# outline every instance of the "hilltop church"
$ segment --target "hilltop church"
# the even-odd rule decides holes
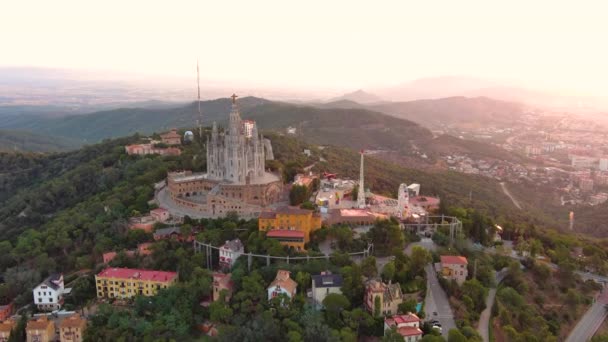
[[[283,198],[283,189],[281,179],[278,175],[265,171],[265,161],[272,153],[270,142],[258,133],[256,122],[241,119],[236,100],[237,95],[233,95],[228,127],[226,131],[220,132],[214,121],[211,136],[207,141],[207,173],[194,173],[190,171],[170,172],[167,177],[167,188],[172,204],[167,206],[176,215],[187,215],[191,217],[222,217],[232,211],[244,218],[256,218],[263,209],[280,202]]]
[[[256,180],[265,178],[265,160],[264,141],[263,136],[258,136],[257,126],[254,121],[242,121],[236,103],[236,95],[232,95],[232,108],[229,117],[229,124],[228,131],[224,134],[218,133],[218,129],[215,121],[213,124],[211,138],[207,140],[207,174],[209,179],[220,181],[225,181],[235,184],[244,184],[255,183]]]

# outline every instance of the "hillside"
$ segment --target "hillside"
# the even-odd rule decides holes
[[[344,94],[341,96],[330,99],[328,102],[347,101],[352,101],[358,103],[374,103],[384,101],[380,97],[374,94],[365,91],[360,88],[359,90]]]
[[[25,152],[53,152],[64,151],[77,148],[79,144],[75,141],[62,137],[56,137],[31,133],[31,132],[15,130],[0,130],[0,152],[18,151]]]
[[[482,97],[471,98],[461,97],[450,97],[441,99],[427,100],[420,100],[405,102],[394,102],[368,106],[371,110],[375,110],[404,119],[410,120],[430,128],[442,127],[446,125],[452,125],[464,127],[469,126],[486,126],[508,124],[515,122],[523,113],[523,106],[516,103],[495,100],[490,98]]]
[[[483,143],[468,141],[457,141],[454,147],[450,145],[454,142],[443,143],[450,138],[433,139],[430,131],[409,120],[367,109],[355,102],[345,100],[321,105],[298,105],[281,102],[275,102],[253,97],[247,97],[238,101],[243,118],[256,120],[263,130],[283,131],[289,126],[297,127],[297,136],[312,144],[341,146],[357,149],[382,149],[409,153],[414,145],[426,149],[429,156],[441,153],[457,152],[483,156],[500,154],[504,159],[515,158],[506,152]],[[61,118],[46,118],[22,116],[0,122],[0,128],[28,130],[41,134],[66,137],[86,143],[94,143],[106,138],[124,136],[139,132],[147,134],[165,130],[174,127],[189,127],[195,125],[198,118],[196,103],[176,108],[163,108],[149,109],[139,108],[119,109]],[[399,104],[386,104],[381,106],[396,106],[401,109],[410,107],[421,108],[417,113],[422,117],[436,115],[440,121],[457,111],[451,105],[452,101],[461,102],[460,108],[475,108],[480,117],[489,106],[480,105],[476,107],[471,103],[486,103],[482,100],[473,102],[469,99],[442,99],[434,101],[399,106]],[[204,124],[208,125],[214,120],[221,125],[226,123],[231,104],[228,98],[201,102]]]
[[[289,126],[299,127],[299,135],[304,137],[307,141],[319,144],[332,144],[356,148],[378,148],[389,149],[397,147],[407,148],[410,140],[423,140],[431,137],[430,132],[416,124],[387,115],[363,109],[338,109],[317,108],[270,101],[251,97],[247,97],[238,101],[243,118],[256,120],[264,130],[283,130]],[[15,122],[10,120],[0,123],[0,127],[35,131],[39,133],[73,138],[86,142],[96,142],[102,139],[133,134],[137,132],[146,133],[166,130],[173,127],[188,127],[194,125],[198,118],[196,103],[184,107],[164,109],[146,109],[138,108],[113,110],[55,119],[41,118],[21,118]],[[230,109],[230,99],[219,99],[201,102],[203,119],[207,125],[215,120],[221,125],[226,123]]]

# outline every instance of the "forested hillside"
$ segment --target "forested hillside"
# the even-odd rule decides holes
[[[64,137],[56,137],[31,133],[31,132],[16,130],[0,130],[0,151],[42,152],[53,152],[64,151],[77,148],[80,143]]]

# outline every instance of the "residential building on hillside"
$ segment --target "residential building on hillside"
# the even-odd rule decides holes
[[[59,330],[60,338],[60,342],[82,342],[84,333],[86,329],[87,323],[86,319],[81,318],[79,314],[74,314],[66,318],[61,321]]]
[[[222,290],[226,290],[227,294],[224,301],[228,302],[231,298],[233,293],[234,284],[231,278],[231,273],[226,274],[220,273],[213,273],[213,301],[216,301],[220,299],[220,295]]]
[[[467,258],[463,256],[450,256],[442,255],[440,258],[439,273],[445,278],[449,280],[454,280],[460,285],[465,282],[468,275],[468,271],[467,267],[468,263]]]
[[[182,242],[190,242],[194,241],[195,237],[194,232],[191,232],[188,236],[184,236],[181,232],[180,227],[173,226],[175,227],[164,228],[158,229],[153,234],[154,241],[171,239],[176,240]]]
[[[260,214],[258,226],[260,231],[267,231],[267,238],[277,239],[281,244],[292,247],[299,250],[303,250],[306,243],[310,241],[310,233],[319,229],[322,225],[321,216],[312,210],[302,209],[295,207],[284,206],[271,211],[265,211]]]
[[[170,213],[167,209],[163,208],[157,208],[150,211],[150,216],[157,222],[165,223],[170,217]]]
[[[329,216],[326,221],[326,224],[330,226],[338,224],[343,224],[353,226],[370,226],[374,224],[377,219],[386,219],[389,217],[383,214],[375,213],[367,209],[329,209]]]
[[[26,342],[52,342],[56,341],[55,330],[55,325],[53,321],[49,320],[46,315],[30,320],[27,324],[26,329]]]
[[[312,275],[312,299],[314,304],[316,308],[323,308],[323,301],[328,294],[333,293],[341,294],[341,287],[343,283],[343,277],[339,274],[332,274],[329,270],[318,275]]]
[[[38,309],[44,311],[51,311],[60,309],[63,303],[63,295],[70,291],[64,288],[63,274],[52,274],[41,283],[33,289],[33,294],[34,302]]]
[[[422,338],[423,332],[420,328],[420,318],[416,314],[410,313],[402,315],[397,315],[390,317],[385,318],[384,323],[384,330],[386,336],[386,331],[395,328],[400,335],[403,336],[403,340],[406,342],[416,342]]]
[[[163,134],[160,134],[161,142],[167,145],[181,145],[181,135],[177,133],[177,129],[172,129],[168,132]]]
[[[146,296],[151,296],[156,295],[159,289],[169,287],[177,282],[178,274],[174,272],[159,271],[138,269],[120,268],[106,268],[95,276],[98,298],[130,298],[138,294]]]
[[[239,238],[230,241],[226,241],[224,245],[219,248],[219,263],[221,267],[229,269],[233,266],[236,261],[244,252],[244,246]]]
[[[364,303],[368,312],[375,316],[386,315],[392,315],[398,313],[398,305],[402,303],[404,299],[402,291],[399,283],[394,283],[390,282],[387,284],[375,279],[369,279],[365,285],[365,294]]]
[[[164,156],[166,155],[175,156],[179,156],[181,153],[181,149],[174,147],[157,147],[152,143],[146,143],[142,144],[134,144],[125,146],[125,150],[128,155],[151,155],[156,154]]]
[[[267,289],[268,295],[268,300],[270,300],[280,295],[281,294],[285,294],[291,301],[296,294],[297,288],[297,284],[294,280],[290,278],[290,272],[285,270],[278,270],[275,279],[269,286]]]
[[[3,321],[0,323],[0,342],[8,342],[12,331],[15,326],[16,326],[16,322],[12,319],[8,319]]]
[[[14,307],[13,306],[13,302],[9,302],[9,303],[4,305],[0,305],[0,321],[3,321],[7,319],[12,315]]]

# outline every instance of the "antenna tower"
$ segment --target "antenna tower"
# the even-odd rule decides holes
[[[197,58],[197,86],[198,94],[197,92],[198,108],[198,113],[199,117],[197,121],[198,122],[199,134],[201,141],[203,141],[202,128],[202,114],[201,110],[200,91],[200,85],[199,66],[199,62]]]

